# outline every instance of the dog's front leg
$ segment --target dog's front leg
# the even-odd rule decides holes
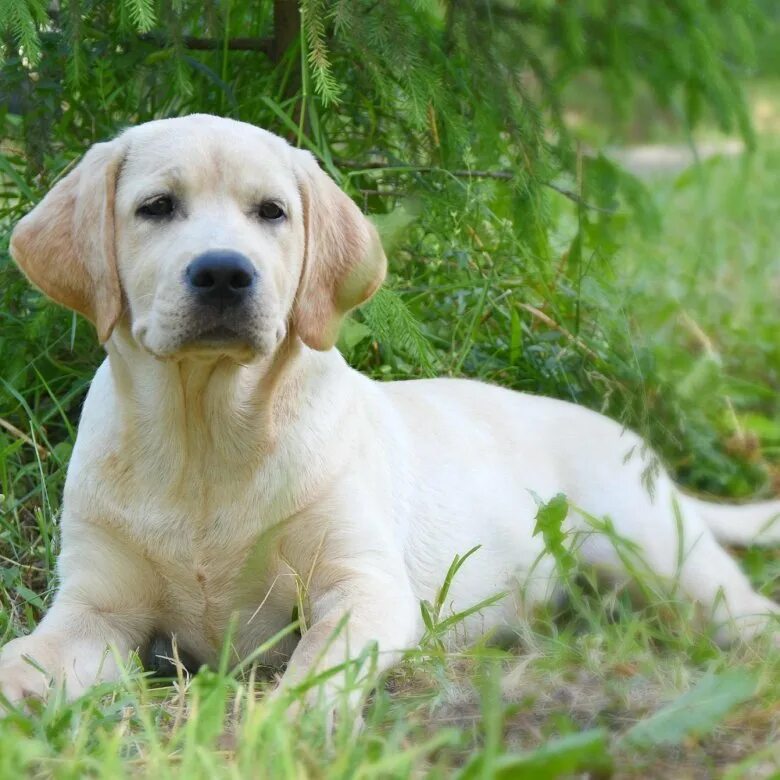
[[[421,632],[419,608],[404,573],[397,576],[369,575],[362,573],[309,595],[311,624],[304,633],[291,658],[280,684],[279,695],[294,687],[312,685],[303,699],[311,705],[321,699],[331,711],[346,691],[346,701],[354,705],[362,698],[368,676],[382,672],[397,661],[402,651],[415,645]],[[352,662],[372,644],[376,645],[376,654],[359,666]]]
[[[52,685],[64,687],[66,698],[73,699],[96,682],[117,680],[120,672],[118,661],[123,660],[145,640],[152,630],[155,593],[155,577],[148,562],[128,549],[99,527],[91,526],[66,536],[58,563],[61,583],[53,605],[33,633],[10,642],[0,649],[0,695],[12,704],[29,697],[46,698]],[[0,714],[4,706],[0,698]]]

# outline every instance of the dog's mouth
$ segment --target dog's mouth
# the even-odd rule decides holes
[[[157,358],[164,361],[194,358],[209,361],[225,357],[241,363],[251,362],[273,352],[285,331],[269,318],[249,313],[245,317],[237,313],[231,316],[206,313],[199,316],[189,316],[183,323],[174,318],[167,322],[155,322],[152,329],[142,323],[133,328],[132,336],[143,348]]]
[[[194,328],[191,332],[179,345],[175,351],[183,356],[201,356],[206,359],[216,356],[230,356],[243,362],[252,358],[258,352],[258,347],[250,329],[242,324],[236,324],[221,322],[216,323],[212,321],[199,328]]]
[[[244,335],[237,328],[223,324],[208,328],[200,332],[192,339],[192,343],[196,343],[205,346],[210,344],[219,345],[223,345],[226,343],[246,343],[250,340]]]

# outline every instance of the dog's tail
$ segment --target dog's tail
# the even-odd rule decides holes
[[[704,501],[685,494],[683,501],[704,520],[718,540],[723,543],[738,546],[758,545],[767,547],[780,545],[780,500],[741,504],[723,504]]]

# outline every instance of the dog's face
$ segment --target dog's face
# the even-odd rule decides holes
[[[204,115],[152,122],[128,130],[112,142],[94,146],[74,171],[57,184],[36,209],[19,223],[12,238],[12,255],[32,281],[55,300],[88,316],[96,324],[101,341],[109,338],[117,321],[125,319],[135,342],[161,359],[228,355],[240,361],[271,354],[290,329],[311,347],[324,350],[333,346],[343,314],[373,294],[384,276],[385,258],[374,229],[348,197],[322,172],[309,154],[290,147],[284,140],[251,125]]]
[[[162,356],[192,351],[231,350],[270,353],[285,334],[288,316],[303,268],[305,233],[302,194],[299,187],[298,152],[277,137],[244,124],[207,119],[186,121],[186,133],[178,123],[163,122],[144,125],[127,134],[128,145],[115,191],[116,261],[121,285],[129,306],[133,337],[150,352]]]

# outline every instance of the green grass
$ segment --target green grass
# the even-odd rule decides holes
[[[509,649],[486,645],[449,653],[441,643],[446,599],[428,607],[429,635],[368,698],[362,731],[343,712],[330,735],[323,712],[315,708],[290,722],[281,713],[285,701],[268,701],[262,694],[272,682],[253,671],[209,670],[165,685],[131,673],[122,685],[96,690],[70,706],[54,700],[29,715],[19,714],[0,722],[0,777],[41,776],[68,777],[420,777],[544,777],[590,770],[591,776],[646,777],[762,777],[780,771],[780,654],[763,642],[722,651],[691,617],[690,610],[651,586],[649,603],[633,601],[628,593],[595,590],[589,572],[566,569],[569,597],[567,605],[541,610]],[[720,160],[650,185],[662,215],[662,232],[643,236],[628,226],[623,249],[595,274],[584,274],[578,296],[584,313],[579,331],[566,319],[567,336],[534,314],[513,315],[501,291],[517,289],[517,277],[482,266],[468,288],[460,276],[447,286],[448,268],[398,275],[395,289],[421,326],[404,325],[411,341],[395,351],[370,339],[389,312],[373,309],[355,319],[346,348],[351,360],[378,377],[426,373],[463,373],[570,397],[630,421],[650,438],[681,482],[701,490],[734,497],[770,493],[780,480],[778,293],[780,289],[780,150],[764,144],[751,160]],[[56,515],[80,400],[98,351],[87,346],[88,329],[54,312],[25,342],[4,346],[3,397],[13,399],[14,422],[47,451],[44,459],[16,435],[0,431],[0,637],[4,640],[32,629],[50,599],[57,545]],[[780,559],[775,551],[747,550],[740,557],[757,587],[777,599],[780,595]],[[577,215],[561,200],[560,247],[570,246]],[[458,283],[476,304],[460,319],[454,308]],[[2,313],[7,334],[22,320],[18,310]],[[442,302],[437,322],[426,316],[433,299]],[[394,262],[402,262],[409,245],[402,245]],[[523,300],[536,305],[532,291],[525,290]]]

